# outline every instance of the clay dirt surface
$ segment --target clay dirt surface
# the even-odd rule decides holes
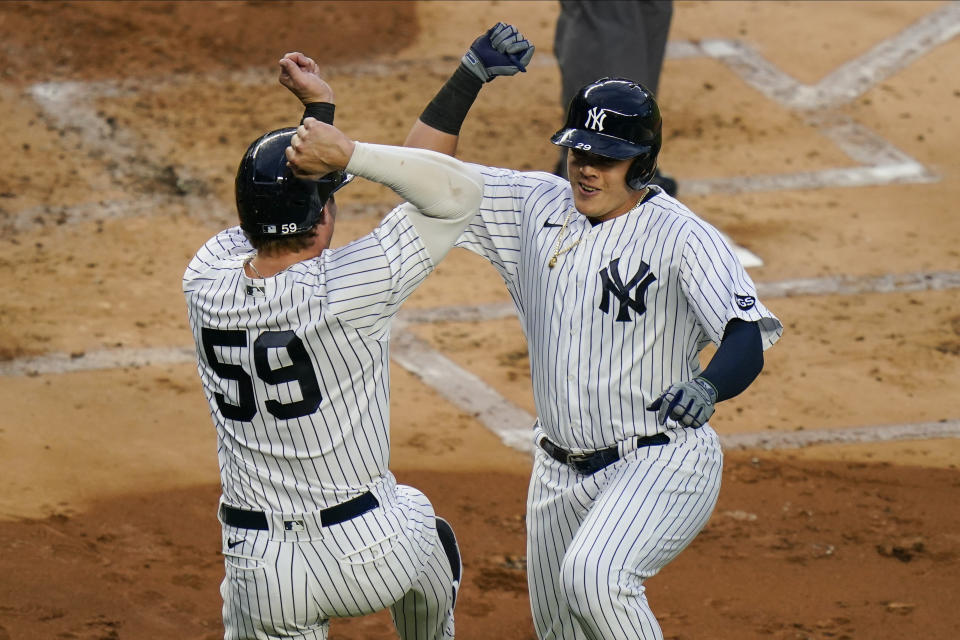
[[[552,42],[556,2],[7,2],[0,4],[0,135],[0,262],[5,284],[0,316],[0,469],[0,640],[85,640],[223,637],[218,586],[224,573],[215,511],[219,492],[215,438],[194,363],[168,355],[192,348],[179,280],[200,244],[235,219],[232,188],[236,165],[247,144],[263,132],[298,122],[300,103],[276,82],[279,57],[296,49],[318,59],[337,95],[337,125],[355,139],[397,145],[474,37],[499,20],[515,24],[538,48],[528,72],[486,85],[463,129],[459,154],[466,160],[529,170],[551,170],[557,154],[547,140],[563,119]],[[647,583],[648,598],[668,640],[960,638],[959,439],[909,439],[825,444],[800,449],[728,449],[719,504],[706,528],[680,557]],[[880,78],[830,111],[866,128],[924,166],[931,179],[889,184],[684,195],[684,182],[853,168],[859,163],[814,125],[813,115],[775,103],[718,58],[673,55],[666,61],[659,98],[665,122],[661,167],[679,180],[681,200],[764,262],[749,273],[759,283],[846,276],[860,278],[958,270],[960,175],[955,143],[960,134],[960,39],[952,36]],[[960,419],[960,308],[956,289],[770,297],[763,301],[785,324],[784,338],[766,354],[764,372],[746,393],[719,405],[712,425],[724,436],[946,423]],[[449,402],[416,374],[394,364],[392,368],[392,467],[401,481],[421,488],[458,532],[466,573],[456,613],[458,639],[535,639],[526,591],[524,517],[530,454],[507,447],[474,414]],[[945,2],[679,2],[675,4],[671,43],[737,40],[799,83],[812,85],[946,6]],[[407,329],[525,412],[534,415],[525,343],[515,318],[421,324]],[[474,256],[456,249],[406,304],[410,310],[505,303],[510,300],[495,270]],[[384,188],[359,181],[339,194],[338,246],[369,231],[398,200]],[[332,622],[331,639],[381,640],[396,637],[387,613]],[[138,360],[86,366],[104,354],[147,354]],[[40,367],[47,355],[62,365]]]

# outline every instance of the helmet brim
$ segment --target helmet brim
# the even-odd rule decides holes
[[[325,203],[335,193],[341,189],[354,179],[354,175],[341,171],[337,171],[325,175],[318,179],[311,181],[316,183],[322,203]]]
[[[559,131],[551,137],[551,142],[556,145],[571,148],[580,149],[599,156],[617,159],[627,159],[649,153],[653,147],[637,144],[615,137],[593,131],[573,128],[567,128]]]
[[[344,172],[344,178],[342,182],[331,192],[331,195],[346,186],[355,179],[356,175]]]

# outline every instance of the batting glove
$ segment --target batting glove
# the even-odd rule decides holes
[[[646,410],[657,411],[657,422],[663,426],[668,418],[685,426],[696,428],[700,427],[713,415],[717,394],[716,388],[706,378],[698,377],[691,380],[675,384],[670,387],[658,398],[648,406]]]
[[[524,72],[533,55],[535,48],[514,26],[500,22],[474,41],[461,60],[463,65],[483,82],[488,82],[498,75],[513,75],[519,72]]]

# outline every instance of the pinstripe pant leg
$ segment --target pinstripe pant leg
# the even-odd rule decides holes
[[[705,447],[689,442],[639,450],[624,461],[604,470],[606,483],[568,548],[561,569],[564,598],[579,625],[589,640],[633,638],[648,640],[662,640],[663,634],[648,604],[643,583],[676,557],[694,538],[707,522],[717,502],[721,480],[722,456],[718,445]]]
[[[527,506],[527,566],[528,588],[534,625],[538,637],[542,640],[583,640],[584,636],[566,604],[559,570],[567,547],[578,529],[588,507],[574,498],[572,494],[580,479],[569,468],[554,461],[538,448],[534,452],[534,465],[529,488]]]
[[[329,623],[320,614],[310,589],[308,577],[298,543],[271,541],[266,532],[249,535],[243,545],[225,553],[225,577],[221,585],[225,640],[270,640],[284,638],[295,638],[301,640],[327,640]]]
[[[224,548],[226,549],[227,532],[233,533],[237,539],[243,538],[242,546],[233,549],[231,555],[224,554],[225,576],[220,587],[223,605],[224,640],[260,640],[269,638],[264,628],[264,621],[270,619],[273,599],[271,595],[272,589],[267,573],[271,570],[269,537],[266,532],[250,533],[224,527]]]
[[[403,598],[390,607],[391,615],[401,640],[452,640],[454,636],[454,625],[452,583],[453,577],[449,561],[438,538],[433,551],[422,571]]]

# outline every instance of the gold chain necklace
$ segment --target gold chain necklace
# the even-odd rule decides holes
[[[565,248],[561,249],[562,241],[569,221],[575,208],[571,207],[564,221],[558,236],[557,244],[553,255],[547,264],[550,269],[554,268],[557,262],[559,256],[573,249],[582,239],[582,235],[576,240]],[[649,191],[649,187],[645,187],[643,192],[635,205],[625,213],[630,213],[642,205]]]
[[[257,256],[252,256],[245,261],[245,264],[250,266],[259,279],[264,279],[262,275],[253,263],[253,259]]]
[[[582,236],[565,248],[561,250],[561,244],[569,221],[574,210],[572,206],[569,210],[558,235],[556,248],[553,255],[547,264],[550,269],[554,268],[557,262],[558,257],[574,248],[579,243],[582,238]]]

